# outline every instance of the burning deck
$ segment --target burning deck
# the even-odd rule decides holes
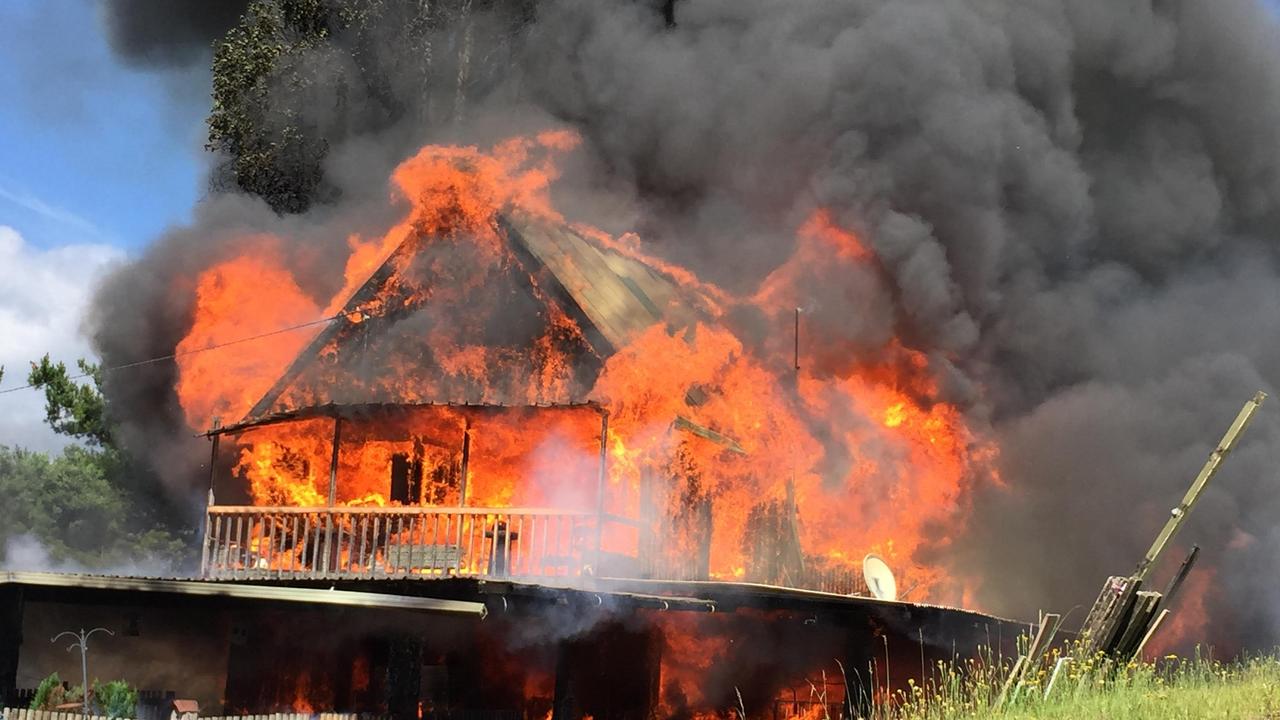
[[[321,421],[333,426],[326,500],[302,505],[210,506],[201,568],[210,578],[431,578],[465,577],[574,578],[595,576],[677,580],[709,580],[713,531],[712,503],[702,499],[691,508],[687,497],[663,491],[681,485],[681,477],[655,483],[656,468],[646,468],[640,486],[609,482],[608,414],[596,403],[534,407],[415,404],[329,405],[282,412],[213,431],[215,444],[226,435],[247,437],[264,430],[278,438],[296,432],[286,428]],[[748,567],[734,579],[782,584],[847,594],[864,590],[853,569],[806,562],[799,548],[796,502],[790,498],[786,504],[762,504],[749,519],[742,548]],[[506,475],[473,446],[472,437],[496,428],[511,434],[535,422],[578,431],[576,456],[596,461],[530,474]],[[689,432],[689,438],[722,445],[726,455],[744,452],[686,420],[672,425],[671,432]],[[223,478],[228,493],[236,490],[234,474]],[[565,431],[561,443],[575,439]]]

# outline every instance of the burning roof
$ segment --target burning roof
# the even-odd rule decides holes
[[[524,212],[512,211],[496,216],[494,246],[471,245],[468,235],[415,226],[339,311],[335,320],[309,343],[247,414],[246,420],[336,399],[335,390],[351,385],[338,376],[364,375],[359,396],[340,398],[348,401],[419,402],[507,405],[584,404],[605,359],[658,323],[672,331],[687,329],[706,316],[695,294],[635,257],[626,256],[570,228]],[[494,382],[491,361],[501,361],[506,382]],[[459,347],[472,349],[471,358],[448,357]],[[461,294],[448,294],[444,286],[465,288]]]

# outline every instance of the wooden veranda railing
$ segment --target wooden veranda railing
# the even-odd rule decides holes
[[[534,577],[577,576],[594,560],[597,514],[544,509],[383,507],[327,508],[215,506],[208,508],[201,571],[205,577],[223,579],[306,578],[323,579],[478,576],[495,577]]]
[[[525,508],[415,507],[303,508],[297,507],[213,506],[208,508],[202,558],[202,576],[214,579],[370,579],[472,577],[547,578],[580,576],[585,573],[662,580],[712,580],[695,560],[678,556],[642,554],[642,560],[620,567],[615,556],[597,554],[598,518],[603,517],[606,530],[619,525],[641,528],[635,521],[608,514]],[[844,595],[867,595],[865,584],[854,567],[808,567],[797,574],[772,580],[740,578],[748,582],[762,582]]]

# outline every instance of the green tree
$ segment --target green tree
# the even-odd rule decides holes
[[[77,361],[82,377],[87,377],[91,383],[77,383],[69,373],[64,363],[53,364],[47,354],[38,362],[33,364],[27,381],[34,387],[43,390],[46,397],[46,422],[58,433],[82,440],[94,446],[106,448],[112,446],[112,434],[107,422],[106,401],[101,391],[102,375],[100,367],[81,359]]]
[[[184,542],[182,536],[154,523],[141,504],[119,488],[112,476],[121,468],[112,453],[71,444],[58,455],[0,446],[0,529],[0,558],[13,539],[23,535],[32,537],[42,545],[55,563],[71,562],[88,567],[101,567],[122,563],[144,555],[155,560],[168,560],[176,566],[183,556]]]
[[[468,98],[484,95],[508,75],[522,31],[533,20],[536,0],[434,0],[430,2],[400,2],[393,0],[254,0],[238,25],[215,44],[207,148],[226,158],[213,175],[215,190],[235,187],[263,198],[276,212],[295,213],[337,197],[336,189],[324,178],[324,162],[331,147],[353,136],[378,133],[408,118],[421,132],[462,119]]]
[[[59,674],[55,672],[41,680],[30,703],[29,709],[51,711],[66,697]]]
[[[5,545],[17,535],[31,535],[42,543],[56,561],[93,562],[99,555],[115,555],[115,539],[121,536],[119,524],[124,515],[124,505],[119,494],[107,479],[96,453],[85,448],[70,445],[61,455],[52,457],[43,453],[0,446],[0,496],[7,500],[0,508],[0,543]]]
[[[54,455],[0,445],[0,558],[11,540],[23,534],[36,538],[56,562],[70,561],[89,567],[104,567],[144,555],[153,559],[181,559],[192,533],[174,513],[157,512],[158,505],[145,491],[156,484],[137,481],[144,474],[116,444],[107,403],[101,391],[102,369],[81,359],[77,364],[82,374],[74,377],[63,363],[52,363],[47,355],[32,364],[28,382],[46,394],[45,422],[56,432],[79,441]]]
[[[241,22],[216,44],[213,65],[212,108],[207,121],[209,131],[207,148],[223,154],[228,159],[215,175],[215,182],[237,185],[241,190],[260,196],[278,212],[301,212],[309,207],[321,183],[321,164],[329,148],[300,110],[291,103],[289,95],[304,94],[316,78],[298,59],[325,43],[331,32],[333,14],[323,0],[260,0],[252,4]]]

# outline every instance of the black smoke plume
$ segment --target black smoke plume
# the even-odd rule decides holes
[[[249,4],[249,0],[185,0],[181,2],[162,0],[103,0],[100,7],[110,45],[116,54],[130,64],[147,67],[178,67],[208,62],[214,41],[237,23]]]

